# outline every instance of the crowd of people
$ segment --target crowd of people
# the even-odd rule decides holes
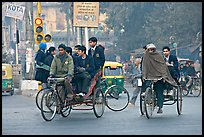
[[[45,88],[47,87],[47,81],[48,77],[54,77],[65,78],[64,82],[66,94],[69,100],[73,99],[73,94],[77,94],[81,96],[83,96],[87,94],[89,85],[91,80],[94,76],[103,66],[105,62],[105,60],[104,47],[100,45],[97,44],[97,39],[96,37],[92,37],[88,39],[90,47],[90,49],[86,49],[87,48],[83,45],[76,45],[74,48],[74,53],[72,53],[72,48],[64,44],[60,44],[58,47],[58,53],[56,48],[54,47],[50,47],[47,51],[46,48],[47,47],[46,43],[40,43],[39,48],[35,56],[36,66],[35,80],[42,82],[42,87]],[[88,50],[88,54],[85,53]]]

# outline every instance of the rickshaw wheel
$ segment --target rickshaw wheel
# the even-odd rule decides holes
[[[106,105],[110,110],[115,111],[121,111],[125,109],[128,105],[130,99],[128,91],[123,87],[118,85],[113,85],[109,87],[108,88],[105,92],[105,101]]]
[[[103,115],[105,108],[105,100],[103,92],[101,88],[100,87],[96,89],[94,93],[93,100],[93,110],[96,117],[99,118]]]
[[[142,93],[144,92],[140,92],[140,109],[141,115],[144,115],[144,96],[142,96]]]
[[[182,111],[182,92],[179,86],[177,86],[177,97],[176,95],[177,99],[177,109],[178,115],[180,115]]]

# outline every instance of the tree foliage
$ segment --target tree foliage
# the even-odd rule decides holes
[[[202,30],[202,2],[109,2],[108,6],[106,11],[109,17],[107,21],[109,28],[113,28],[118,38],[118,48],[122,48],[122,51],[130,51],[135,49],[140,48],[147,44],[151,42],[156,44],[156,46],[160,49],[165,45],[169,45],[169,36],[176,36],[176,41],[178,45],[182,47],[195,41],[197,33]],[[123,25],[124,26],[125,32],[121,35],[120,31]]]

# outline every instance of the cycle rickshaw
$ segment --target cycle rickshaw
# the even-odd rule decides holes
[[[140,109],[141,115],[143,115],[145,114],[148,119],[153,115],[153,112],[155,108],[157,105],[157,101],[156,94],[154,90],[154,82],[158,81],[156,80],[149,80],[142,86],[145,86],[146,87],[144,92],[140,92]],[[172,85],[166,81],[165,82],[165,89],[163,93],[164,97],[164,100],[163,105],[172,105],[176,103],[177,105],[177,111],[178,115],[180,115],[182,111],[182,92],[179,83],[176,84],[178,85]],[[172,66],[168,66],[168,68],[170,69],[169,67],[173,67]]]
[[[73,94],[73,99],[69,101],[64,92],[65,88],[63,82],[64,82],[64,78],[48,78],[48,82],[49,88],[46,88],[39,91],[36,97],[36,104],[39,109],[40,109],[43,119],[47,121],[51,121],[55,116],[57,114],[61,114],[61,116],[65,117],[69,116],[71,110],[93,110],[96,117],[99,118],[104,114],[105,106],[106,106],[112,110],[116,111],[123,110],[124,109],[124,105],[122,105],[122,110],[120,103],[117,104],[118,107],[112,107],[113,103],[115,105],[118,100],[124,100],[129,101],[125,97],[118,95],[120,96],[115,95],[115,94],[119,89],[122,93],[124,92],[129,95],[126,89],[120,86],[114,85],[111,86],[106,89],[105,93],[103,92],[101,84],[100,83],[98,87],[97,88],[96,83],[101,75],[101,71],[98,71],[95,75],[93,79],[91,81],[88,92],[85,96],[78,96],[77,94]],[[83,105],[81,104],[85,104],[89,108],[77,108],[77,106]],[[71,89],[74,91],[74,88]],[[108,96],[111,95],[111,97]]]

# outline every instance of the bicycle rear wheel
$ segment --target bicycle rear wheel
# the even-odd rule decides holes
[[[57,99],[58,99],[57,95],[53,90],[49,90],[48,92],[43,93],[41,101],[41,112],[43,119],[47,121],[51,121],[55,116],[57,111]]]
[[[105,107],[105,100],[103,92],[101,88],[97,88],[94,94],[93,99],[93,109],[94,113],[97,118],[101,117],[104,113]]]
[[[125,109],[128,105],[129,101],[129,94],[127,90],[123,87],[118,85],[113,85],[111,86],[106,90],[105,95],[105,103],[108,108],[113,111],[121,111]]]
[[[146,117],[149,119],[153,114],[154,109],[155,105],[155,100],[153,90],[149,87],[148,87],[145,92],[144,105]]]

